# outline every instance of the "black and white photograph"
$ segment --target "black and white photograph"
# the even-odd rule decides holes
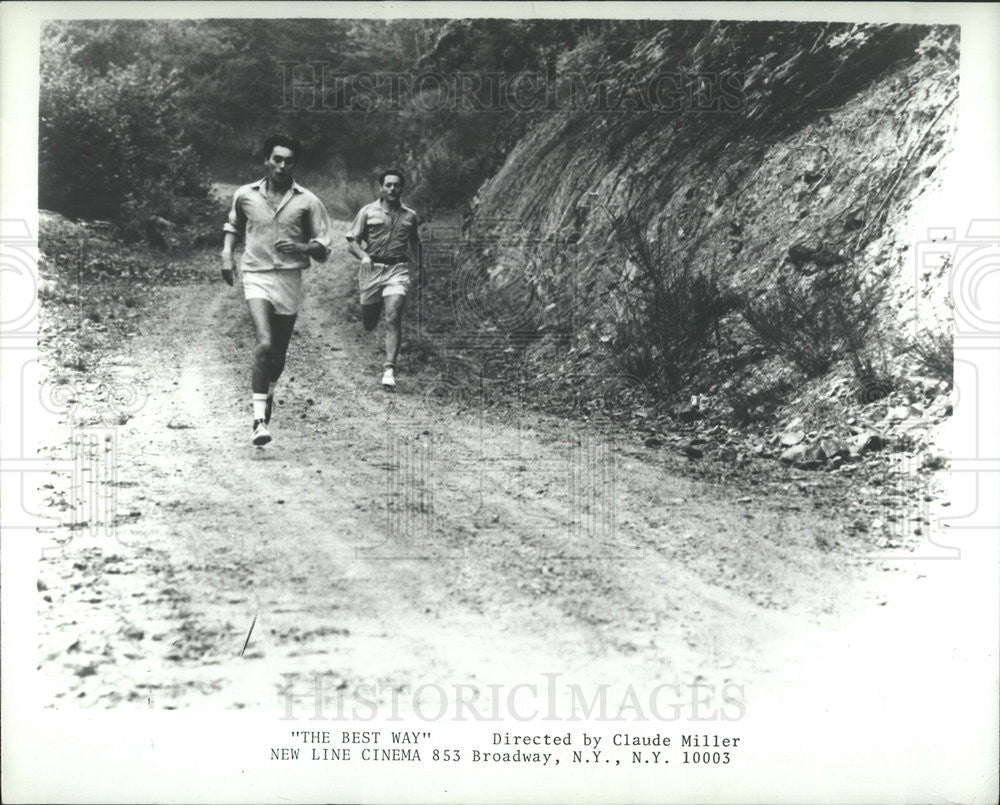
[[[599,802],[992,803],[998,799],[1000,236],[997,4],[739,3],[10,3],[2,16],[2,564],[3,798],[5,802]]]

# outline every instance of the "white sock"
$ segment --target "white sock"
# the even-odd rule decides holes
[[[265,417],[267,394],[265,393],[253,393],[253,404],[254,420],[263,420]]]
[[[267,396],[269,397],[273,396],[275,389],[277,381],[271,381],[268,387]]]

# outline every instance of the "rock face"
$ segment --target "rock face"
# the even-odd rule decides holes
[[[911,258],[897,243],[879,240],[908,206],[938,182],[936,166],[950,153],[957,116],[957,28],[752,23],[748,22],[673,22],[657,32],[639,34],[624,52],[583,42],[558,57],[555,78],[579,77],[579,86],[593,90],[599,80],[610,98],[628,97],[632,85],[684,70],[717,77],[716,93],[703,113],[679,92],[683,108],[670,111],[641,105],[604,115],[589,108],[600,93],[582,93],[531,119],[495,174],[479,187],[472,216],[478,229],[488,229],[490,221],[515,221],[519,237],[499,247],[521,265],[545,263],[544,244],[556,239],[571,246],[550,261],[554,277],[534,284],[540,309],[564,310],[566,288],[573,287],[572,307],[586,311],[596,337],[623,321],[628,311],[621,295],[607,291],[635,278],[626,267],[612,217],[633,212],[638,232],[665,245],[665,254],[678,256],[693,275],[715,273],[747,300],[777,292],[779,269],[807,278],[858,258],[912,283]],[[688,406],[673,411],[682,424],[694,423],[702,412]],[[586,361],[607,360],[607,350],[596,349]],[[577,328],[573,336],[585,341],[590,336]],[[654,350],[647,366],[657,367]],[[915,152],[914,141],[926,136]]]
[[[940,109],[957,89],[957,74],[945,51],[919,48],[930,29],[908,26],[825,26],[808,24],[778,31],[774,25],[732,22],[677,22],[639,40],[619,58],[582,47],[563,56],[556,77],[578,75],[583,83],[603,75],[611,98],[658,76],[676,75],[679,57],[690,60],[692,73],[702,70],[731,79],[733,99],[716,90],[713,110],[639,108],[632,115],[596,114],[579,93],[528,128],[497,173],[480,188],[475,216],[517,220],[529,237],[570,229],[580,230],[581,242],[602,243],[610,226],[599,205],[621,210],[627,197],[653,221],[662,216],[673,221],[672,232],[695,232],[697,224],[719,225],[698,250],[707,257],[739,235],[741,264],[760,258],[761,267],[786,259],[796,263],[837,260],[841,244],[835,235],[856,226],[867,188],[896,165],[900,143],[886,137],[885,112],[890,107],[901,122],[924,109],[911,88],[915,78],[937,99],[929,103]],[[789,192],[802,185],[807,218],[788,223]],[[826,80],[832,65],[846,65],[834,83]],[[656,177],[656,181],[630,182],[630,176]],[[766,147],[760,137],[766,131],[772,134]],[[567,218],[567,210],[587,212]],[[913,165],[917,177],[924,166]]]

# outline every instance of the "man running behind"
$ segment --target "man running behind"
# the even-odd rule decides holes
[[[346,235],[350,251],[361,261],[358,275],[363,326],[366,331],[372,331],[377,325],[380,313],[384,305],[387,328],[385,338],[385,360],[381,383],[388,391],[395,388],[395,367],[401,341],[402,319],[406,295],[410,285],[409,262],[414,259],[422,271],[417,212],[401,204],[400,200],[406,179],[400,170],[393,168],[383,172],[380,177],[380,198],[361,208]]]
[[[267,427],[271,419],[275,386],[284,368],[287,350],[303,295],[302,270],[310,266],[310,258],[325,263],[332,245],[332,232],[329,217],[321,201],[294,181],[292,175],[302,150],[299,141],[278,135],[268,138],[263,149],[266,177],[237,189],[226,225],[222,258],[222,278],[232,287],[236,270],[233,249],[239,235],[245,235],[245,246],[241,261],[244,294],[256,334],[252,376],[253,420],[252,443],[261,447],[272,440]]]

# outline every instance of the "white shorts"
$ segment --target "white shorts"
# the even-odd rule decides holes
[[[382,297],[393,295],[406,295],[410,285],[408,262],[391,265],[373,262],[371,271],[359,268],[358,278],[361,304],[366,305],[375,303]]]
[[[294,315],[298,312],[303,296],[302,269],[282,269],[262,271],[241,271],[245,299],[260,298],[270,301],[274,307],[276,313],[282,315]]]

